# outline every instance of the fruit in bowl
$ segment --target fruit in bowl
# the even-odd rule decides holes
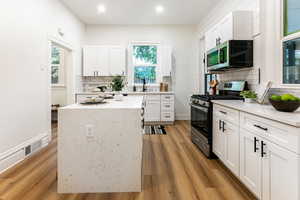
[[[271,104],[276,110],[284,112],[293,112],[297,110],[300,106],[300,98],[296,97],[295,96],[291,94],[287,94],[279,95],[274,94],[269,97],[269,100]]]

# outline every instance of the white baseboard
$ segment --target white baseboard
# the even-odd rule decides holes
[[[0,154],[0,173],[1,173],[12,167],[22,161],[27,157],[25,154],[25,148],[33,144],[38,141],[41,141],[41,145],[40,149],[36,150],[38,151],[49,144],[51,140],[51,131],[48,131],[48,132],[38,135],[14,147],[10,149],[5,152]],[[32,154],[34,153],[36,152],[32,152]]]

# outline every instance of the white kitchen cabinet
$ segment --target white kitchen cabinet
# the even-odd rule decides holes
[[[213,123],[213,151],[226,166],[237,176],[239,176],[239,164],[240,166],[239,159],[239,127],[231,122],[234,120],[227,120],[235,117],[235,112],[233,112],[229,109],[224,109],[220,107],[217,107],[214,112]]]
[[[109,72],[111,76],[121,75],[125,75],[126,67],[126,53],[125,48],[121,47],[110,47],[109,50],[109,68],[110,72]]]
[[[261,169],[260,145],[261,139],[257,136],[251,133],[244,130],[241,130],[240,135],[240,178],[243,183],[258,197],[262,196],[261,195],[261,174],[262,176]]]
[[[299,195],[299,181],[300,183],[299,165],[300,161],[299,156],[276,145],[268,141],[264,141],[264,154],[262,157],[262,200],[281,200],[285,199],[292,200],[298,200],[300,196]]]
[[[241,181],[258,199],[265,200],[280,200],[284,199],[295,200],[300,200],[300,194],[299,188],[300,184],[300,154],[299,147],[300,137],[298,128],[269,119],[223,106],[219,105],[214,105],[213,117],[214,121],[213,138],[213,151],[220,159]],[[239,155],[239,166],[237,163],[236,155]],[[231,123],[235,120],[235,124]]]
[[[225,134],[223,134],[222,129],[222,121],[219,117],[214,115],[213,120],[213,152],[217,155],[220,160],[225,160]]]
[[[116,46],[85,46],[83,49],[83,76],[108,76],[123,75],[125,74],[126,64],[126,55],[125,48],[120,47]]]
[[[172,75],[172,48],[169,46],[162,46],[161,49],[161,73],[162,77],[168,77]]]
[[[237,176],[239,176],[240,165],[239,144],[240,143],[239,138],[239,127],[233,124],[226,121],[224,121],[223,124],[224,128],[225,140],[225,153],[224,164]]]
[[[159,122],[161,119],[161,108],[160,95],[147,95],[145,98],[145,112],[144,116],[145,122]]]
[[[83,50],[83,76],[96,76],[96,74],[97,68],[99,64],[99,61],[98,56],[99,58],[98,48],[95,46],[85,46]]]
[[[226,16],[205,33],[205,43],[206,41],[205,47],[206,51],[208,51],[217,46],[229,40],[252,40],[253,30],[253,13],[250,11],[235,11],[233,12],[232,12]]]

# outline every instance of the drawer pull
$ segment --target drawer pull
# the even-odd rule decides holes
[[[226,124],[223,120],[222,123],[222,132],[225,132],[226,131],[225,126]]]
[[[224,111],[218,111],[221,113],[225,115],[228,113]]]
[[[258,128],[265,131],[268,131],[268,128],[263,127],[259,125],[256,125],[255,123],[254,127]]]
[[[257,147],[257,142],[259,142],[259,141],[255,136],[254,139],[254,152],[258,152],[256,151],[260,149]]]
[[[222,122],[223,121],[219,120],[219,130],[223,129],[222,128]]]

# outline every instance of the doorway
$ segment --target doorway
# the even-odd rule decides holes
[[[50,39],[49,43],[49,67],[48,74],[49,92],[48,115],[49,123],[52,130],[56,129],[58,121],[58,109],[71,104],[74,103],[75,95],[74,89],[75,81],[73,61],[73,48],[68,44],[63,41],[53,38],[55,39]]]

